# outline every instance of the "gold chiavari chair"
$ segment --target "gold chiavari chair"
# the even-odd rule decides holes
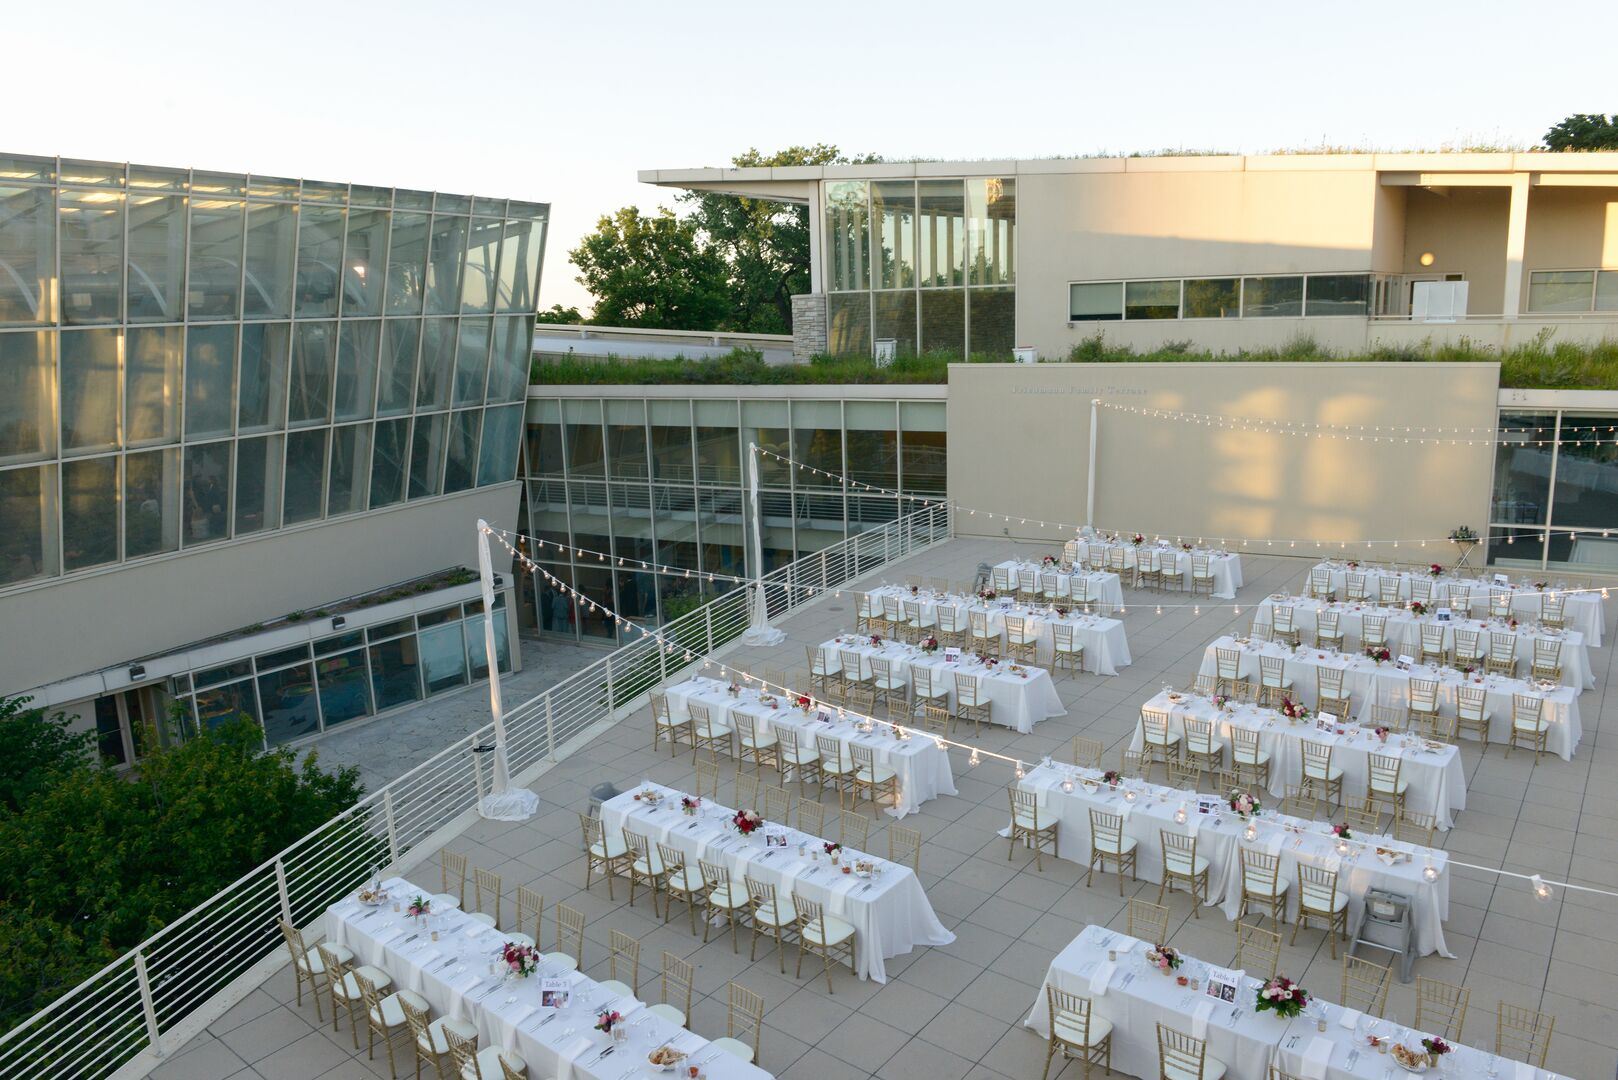
[[[1160,834],[1163,856],[1163,870],[1158,902],[1162,903],[1166,892],[1183,885],[1191,895],[1193,916],[1200,919],[1200,907],[1208,901],[1209,863],[1207,859],[1197,854],[1197,837],[1162,829]]]
[[[1391,968],[1345,952],[1343,959],[1341,986],[1338,1002],[1345,1008],[1358,1010],[1369,1015],[1380,1016],[1384,1011],[1391,978]]]
[[[515,930],[506,932],[506,941],[537,948],[541,940],[544,905],[544,895],[529,886],[520,884],[515,891]],[[530,924],[533,932],[529,934]]]
[[[948,593],[950,589],[950,583],[947,577],[934,577],[928,579],[928,585],[934,592],[942,595]]]
[[[911,641],[918,642],[931,635],[937,628],[936,608],[930,612],[919,600],[905,600],[903,604],[906,633]]]
[[[1335,593],[1332,585],[1330,568],[1322,566],[1313,567],[1310,573],[1308,588],[1308,597],[1329,602],[1335,599]]]
[[[1264,642],[1268,642],[1274,640],[1274,630],[1272,621],[1255,616],[1250,626],[1250,635],[1253,639]]]
[[[1469,733],[1476,735],[1482,743],[1482,753],[1486,754],[1489,741],[1490,714],[1486,708],[1486,692],[1482,686],[1466,685],[1457,688],[1457,715],[1455,719],[1457,735]]]
[[[444,1080],[443,1058],[449,1055],[449,1045],[443,1029],[453,1027],[462,1038],[476,1039],[477,1033],[476,1026],[467,1021],[444,1017],[432,1020],[430,1010],[419,1008],[412,1000],[401,998],[399,1003],[411,1032],[415,1046],[417,1080],[420,1080],[421,1068],[424,1063],[431,1065],[440,1080]]]
[[[361,968],[355,971],[352,977],[359,990],[361,1002],[367,1018],[367,1060],[374,1060],[375,1041],[379,1035],[387,1051],[391,1077],[397,1075],[394,1051],[394,1037],[400,1033],[410,1034],[410,1026],[402,1006],[406,1001],[422,1012],[430,1011],[429,1002],[414,991],[400,990],[385,995]]]
[[[1053,649],[1051,666],[1053,671],[1060,671],[1065,667],[1075,676],[1082,671],[1083,665],[1084,645],[1076,640],[1074,626],[1066,622],[1058,621],[1052,624],[1053,642]]]
[[[981,737],[981,724],[991,720],[991,702],[981,694],[981,676],[956,671],[952,673],[956,694],[955,718],[957,722],[972,722],[974,737]]]
[[[1168,940],[1168,928],[1171,912],[1168,907],[1132,896],[1126,903],[1126,934],[1152,944],[1166,944]]]
[[[869,840],[870,819],[856,811],[841,808],[839,812],[839,842],[853,847],[862,852],[868,848]]]
[[[1417,1030],[1434,1033],[1454,1043],[1461,1043],[1469,1003],[1470,989],[1425,976],[1417,975],[1417,1002],[1414,1026]]]
[[[567,970],[577,970],[582,964],[586,917],[584,912],[559,902],[556,906],[553,920],[556,935],[552,952],[543,954],[544,961],[550,965],[556,965]]]
[[[1137,881],[1137,841],[1123,834],[1122,816],[1091,808],[1089,814],[1091,828],[1092,850],[1086,877],[1086,886],[1090,885],[1095,869],[1099,866],[1103,873],[1107,873],[1106,864],[1108,860],[1116,861],[1119,880],[1119,896],[1124,894],[1123,874],[1127,869],[1132,881]]]
[[[323,985],[331,976],[319,952],[310,952],[305,945],[301,932],[284,918],[278,918],[278,924],[293,961],[297,1005],[301,1008],[301,995],[304,982],[308,982],[317,1011],[317,1017],[323,1024],[320,997]],[[332,944],[328,947],[332,953],[338,956],[343,964],[352,964],[353,952],[345,946]]]
[[[773,731],[762,731],[757,717],[739,710],[735,712],[736,734],[735,744],[738,770],[746,760],[751,760],[755,767],[755,773],[761,773],[766,765],[780,770],[779,743]]]
[[[1202,770],[1212,774],[1223,768],[1225,744],[1215,737],[1214,721],[1195,717],[1186,717],[1183,722],[1185,736],[1182,748],[1182,756],[1197,767],[1199,780]]]
[[[731,756],[732,729],[722,721],[712,717],[709,707],[699,702],[691,701],[687,706],[693,722],[693,763],[698,760],[697,755],[702,747],[707,747],[715,760],[722,752]]]
[[[1566,629],[1566,618],[1565,614],[1566,598],[1564,594],[1549,591],[1541,594],[1539,620],[1543,626],[1554,629]]]
[[[669,702],[665,694],[660,691],[652,691],[651,704],[654,721],[653,751],[657,749],[659,741],[666,736],[669,740],[671,757],[679,754],[679,743],[682,736],[690,743],[692,736],[693,722],[688,711],[683,720],[678,721],[672,720]]]
[[[1495,1052],[1497,1056],[1525,1062],[1543,1069],[1547,1058],[1555,1020],[1554,1016],[1532,1008],[1499,1001],[1497,1009],[1497,1027],[1495,1043]]]
[[[1304,738],[1299,741],[1302,768],[1301,772],[1305,785],[1322,792],[1334,807],[1342,804],[1343,770],[1332,763],[1334,746]]]
[[[444,1032],[452,1060],[455,1074],[461,1080],[507,1080],[526,1076],[526,1062],[514,1051],[502,1051],[497,1047],[489,1047],[479,1050],[477,1044],[477,1036],[466,1037],[458,1030],[446,1028]]]
[[[1217,687],[1219,691],[1230,692],[1241,686],[1249,686],[1249,680],[1239,674],[1241,652],[1234,648],[1217,647],[1215,651],[1216,655],[1216,669]]]
[[[896,809],[899,804],[899,788],[897,776],[894,770],[877,761],[874,748],[855,743],[850,745],[850,752],[855,768],[852,780],[854,804],[856,810],[862,801],[869,797],[873,817],[878,814],[884,798]]]
[[[1296,622],[1296,610],[1292,604],[1276,604],[1271,609],[1272,640],[1294,647],[1301,643],[1301,631]]]
[[[1242,781],[1261,788],[1267,788],[1269,783],[1271,760],[1269,752],[1261,749],[1259,731],[1234,725],[1231,730],[1232,740],[1232,752],[1231,763],[1234,774]]]
[[[1236,926],[1237,948],[1233,964],[1255,978],[1274,978],[1278,969],[1281,947],[1281,934],[1279,930],[1269,930],[1260,923],[1237,922]]]
[[[611,929],[609,933],[609,978],[601,982],[601,986],[619,997],[628,996],[638,998],[639,961],[641,945],[640,941],[631,935],[618,929]],[[627,977],[629,982],[623,981],[623,977]]]
[[[1339,884],[1339,872],[1300,861],[1297,867],[1299,878],[1299,903],[1291,944],[1296,945],[1299,930],[1312,921],[1322,921],[1325,925],[1332,958],[1336,960],[1338,940],[1347,941],[1348,918],[1347,907],[1349,898],[1347,892]]]
[[[1386,633],[1388,619],[1387,615],[1364,614],[1362,620],[1361,647],[1365,649],[1376,648],[1386,648],[1388,644]]]
[[[872,672],[871,688],[873,695],[873,707],[879,703],[885,710],[889,719],[894,715],[896,698],[899,713],[905,713],[907,685],[904,678],[899,675],[895,666],[890,660],[882,657],[872,657],[870,661]]]
[[[842,693],[846,701],[851,701],[850,695],[857,689],[869,690],[871,686],[870,679],[865,673],[866,664],[860,651],[849,649],[840,649],[838,654]]]
[[[579,817],[587,856],[586,891],[590,887],[594,871],[600,869],[608,885],[609,899],[613,899],[613,878],[619,874],[626,871],[630,862],[630,854],[621,835],[607,835],[599,818],[580,812]]]
[[[853,714],[857,717],[875,717],[875,692],[872,686],[868,684],[849,685],[845,694],[846,711]]]
[[[743,775],[738,773],[735,778],[735,793],[734,802],[737,809],[756,809],[759,804],[759,794],[761,787],[761,782],[759,777],[755,775]]]
[[[1268,912],[1278,926],[1286,921],[1287,894],[1290,882],[1279,875],[1281,857],[1243,846],[1240,850],[1241,864],[1241,900],[1238,918],[1244,920],[1251,907],[1258,907]]]
[[[1443,665],[1447,657],[1445,642],[1444,626],[1436,624],[1422,624],[1420,630],[1419,651],[1419,662],[1424,663],[1430,662]]]
[[[728,868],[699,858],[698,863],[704,883],[706,904],[709,916],[704,922],[704,944],[708,943],[710,929],[716,917],[722,918],[729,926],[733,945],[733,953],[738,952],[737,930],[750,906],[750,896],[745,886],[732,881]]]
[[[1216,584],[1210,555],[1203,553],[1193,553],[1191,557],[1192,572],[1191,577],[1191,590],[1193,595],[1204,594],[1212,597]],[[1165,585],[1171,575],[1165,573]],[[1172,577],[1179,578],[1178,572]]]
[[[1285,663],[1283,658],[1271,656],[1260,656],[1260,704],[1277,707],[1281,704],[1282,699],[1290,696],[1293,690],[1293,680],[1285,676]]]
[[[1509,632],[1492,632],[1489,636],[1488,651],[1485,662],[1486,670],[1490,673],[1503,675],[1508,678],[1514,678],[1517,664],[1516,651],[1517,634]]]
[[[1172,761],[1167,764],[1168,786],[1181,791],[1196,791],[1200,784],[1203,771],[1198,764],[1188,761]],[[1216,771],[1211,774],[1217,776],[1225,774]]]
[[[991,633],[986,612],[973,610],[968,612],[969,628],[969,646],[981,656],[996,656],[999,651],[999,635]]]
[[[1486,656],[1480,632],[1473,630],[1466,630],[1457,628],[1454,633],[1455,639],[1453,654],[1455,665],[1465,671],[1475,670],[1483,667]]]
[[[1563,678],[1563,668],[1561,658],[1563,644],[1561,640],[1540,637],[1536,637],[1533,642],[1532,660],[1530,674],[1532,678],[1560,684]]]
[[[1413,577],[1410,583],[1410,597],[1412,602],[1418,602],[1431,607],[1434,595],[1434,584],[1430,577]]]
[[[1544,714],[1545,699],[1531,695],[1514,694],[1512,701],[1513,713],[1506,756],[1509,757],[1513,748],[1525,743],[1534,750],[1536,763],[1547,748],[1549,724]]]
[[[1226,1074],[1225,1064],[1207,1053],[1206,1041],[1158,1022],[1156,1026],[1158,1040],[1160,1067],[1160,1080],[1218,1080]]]
[[[1306,820],[1312,820],[1320,814],[1320,803],[1313,793],[1314,789],[1306,783],[1305,785],[1285,785],[1285,794],[1279,809],[1281,813]]]
[[[856,928],[845,920],[825,914],[821,903],[801,897],[798,902],[799,920],[797,930],[800,948],[795,977],[800,978],[803,957],[808,952],[822,957],[829,993],[834,993],[830,971],[839,953],[846,953],[851,971],[856,971]]]
[[[1350,715],[1350,705],[1351,693],[1344,689],[1344,669],[1327,667],[1317,667],[1317,711],[1322,714],[1327,714],[1346,720]]]
[[[1016,847],[1020,841],[1035,853],[1037,871],[1042,872],[1042,849],[1050,845],[1054,858],[1058,857],[1058,818],[1054,815],[1041,815],[1036,793],[1014,782],[1007,787],[1012,819],[1008,850],[1008,861],[1014,857]]]
[[[883,596],[882,600],[883,610],[883,623],[886,635],[900,641],[908,641],[910,637],[904,614],[903,606],[899,598],[894,596]]]
[[[1098,739],[1077,735],[1072,738],[1070,756],[1074,765],[1084,768],[1099,769],[1104,751],[1104,744]]]
[[[744,880],[751,901],[753,931],[750,948],[750,962],[756,962],[756,947],[760,936],[773,938],[778,956],[778,965],[781,975],[785,973],[785,948],[789,935],[795,932],[799,915],[792,895],[779,896],[774,885],[746,876]]]
[[[962,621],[959,609],[948,603],[942,603],[937,608],[938,628],[936,634],[942,647],[963,647],[965,643],[966,628]]]
[[[1412,678],[1409,683],[1406,726],[1415,729],[1437,717],[1439,710],[1439,682],[1435,680]]]
[[[1341,617],[1338,611],[1322,611],[1317,614],[1317,623],[1314,636],[1316,648],[1340,650],[1344,647],[1344,633],[1341,627]]]
[[[924,704],[922,708],[920,725],[923,731],[933,734],[947,737],[952,734],[952,725],[953,719],[946,704]]]
[[[929,706],[944,706],[947,715],[948,689],[944,681],[944,671],[924,664],[913,664],[910,669],[912,701],[908,713],[912,717]]]
[[[1047,985],[1049,1031],[1047,1056],[1041,1080],[1048,1080],[1051,1062],[1060,1052],[1065,1070],[1067,1060],[1075,1058],[1082,1062],[1086,1080],[1090,1077],[1092,1067],[1100,1063],[1110,1076],[1112,1023],[1106,1019],[1092,1015],[1090,999]]]
[[[887,829],[888,843],[888,861],[901,865],[909,865],[913,871],[919,874],[919,861],[923,837],[920,830],[891,824]]]
[[[815,837],[823,837],[825,829],[825,807],[822,803],[800,799],[797,805],[797,826],[800,831]]]
[[[665,871],[664,888],[664,925],[668,923],[672,914],[672,904],[678,900],[687,906],[692,935],[696,932],[695,911],[702,904],[706,893],[706,884],[698,868],[692,868],[683,852],[664,843],[658,843],[657,849]]]
[[[787,825],[791,819],[791,792],[780,788],[765,788],[762,793],[762,813],[767,821]]]
[[[1134,751],[1125,749],[1121,751],[1119,772],[1122,776],[1130,778],[1144,778],[1147,770],[1147,763],[1143,751]]]
[[[1412,811],[1402,805],[1397,812],[1393,826],[1393,836],[1401,841],[1427,847],[1433,847],[1436,824],[1435,815]]]
[[[660,977],[660,1002],[648,1006],[648,1012],[661,1018],[679,1027],[684,1027],[691,1010],[694,981],[694,966],[675,954],[665,950],[662,954],[662,967]]]
[[[1218,680],[1216,675],[1195,674],[1191,682],[1188,692],[1204,697],[1212,697],[1218,689]]]
[[[1399,733],[1406,730],[1406,710],[1395,706],[1372,705],[1372,726],[1384,728],[1391,733]]]
[[[1362,602],[1369,599],[1366,584],[1366,574],[1357,572],[1350,572],[1345,575],[1345,599],[1351,602]]]
[[[1388,805],[1395,814],[1402,808],[1409,781],[1401,775],[1403,758],[1398,756],[1372,753],[1368,758],[1367,788],[1365,794],[1367,801]]]
[[[1382,576],[1378,582],[1378,590],[1379,602],[1381,606],[1398,606],[1400,602],[1400,580],[1396,577]]]
[[[851,793],[855,766],[849,752],[848,745],[832,734],[817,733],[815,738],[820,757],[820,771],[824,781],[829,782],[838,797],[839,807],[843,805],[845,791]],[[800,813],[803,806],[800,801]]]
[[[468,873],[467,856],[445,849],[440,852],[442,892],[431,898],[434,907],[440,910],[457,909],[464,907],[465,899],[465,890]]]
[[[699,798],[706,798],[717,801],[719,789],[720,769],[719,763],[714,760],[700,760],[696,762],[695,775],[695,789],[694,794]]]
[[[860,593],[858,597],[855,622],[855,631],[859,633],[881,633],[876,624],[882,621],[882,609],[881,598],[871,593]]]
[[[823,781],[820,770],[820,755],[812,740],[796,729],[786,724],[777,724],[775,730],[781,786],[784,792],[789,771],[798,781],[800,798],[804,796],[808,785],[813,784],[817,793]]]
[[[1143,738],[1142,749],[1146,756],[1147,769],[1160,761],[1166,765],[1169,761],[1180,760],[1181,734],[1169,730],[1170,715],[1167,711],[1143,707],[1140,713]]]
[[[831,698],[833,691],[833,683],[837,676],[830,672],[826,650],[813,647],[805,646],[809,677],[809,694],[823,698]]]
[[[1021,661],[1027,664],[1035,664],[1038,635],[1032,619],[1008,614],[1005,618],[1007,652],[1011,659]]]
[[[502,881],[499,875],[482,868],[475,868],[473,872],[474,884],[475,910],[467,913],[469,918],[490,927],[498,927],[500,920]]]
[[[1377,835],[1381,833],[1381,811],[1375,802],[1363,799],[1350,803],[1345,809],[1345,821],[1353,832]]]

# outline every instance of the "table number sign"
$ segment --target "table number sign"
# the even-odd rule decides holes
[[[563,978],[541,979],[540,988],[540,995],[541,1007],[561,1010],[567,1007],[570,996],[570,980]]]
[[[961,649],[957,647],[946,647],[944,650],[944,660],[948,663],[959,663],[961,656]]]
[[[1210,795],[1198,794],[1196,802],[1196,807],[1198,815],[1214,815],[1220,811],[1221,801],[1219,797]]]
[[[1493,584],[1508,588],[1510,583],[1508,575],[1501,573],[1496,573],[1493,577]]]
[[[818,710],[816,714],[815,721],[823,723],[831,723],[831,716],[824,710]]]
[[[1334,734],[1338,721],[1335,715],[1328,713],[1321,713],[1316,715],[1315,730],[1328,734]]]
[[[1452,610],[1448,607],[1439,607],[1436,612],[1436,621],[1442,623],[1447,623],[1452,621]]]
[[[1205,993],[1209,996],[1225,1002],[1235,1003],[1240,988],[1243,971],[1216,967],[1209,965]]]
[[[1415,662],[1413,657],[1407,654],[1399,654],[1396,663],[1396,669],[1403,671],[1409,671]]]

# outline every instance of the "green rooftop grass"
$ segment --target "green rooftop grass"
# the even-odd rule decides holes
[[[1618,390],[1618,340],[1608,339],[1592,345],[1553,343],[1544,335],[1534,341],[1500,352],[1467,343],[1380,348],[1360,354],[1336,354],[1322,347],[1313,339],[1305,336],[1279,347],[1218,353],[1194,349],[1189,342],[1171,343],[1156,351],[1142,352],[1105,342],[1098,336],[1077,344],[1065,359],[1042,358],[1041,363],[1178,362],[1190,363],[1245,362],[1324,362],[1369,361],[1423,363],[1498,361],[1501,365],[1501,386],[1511,388]],[[537,359],[532,368],[532,382],[539,385],[636,385],[659,384],[726,385],[941,384],[947,382],[949,363],[1006,362],[1010,357],[936,352],[902,358],[879,368],[869,358],[816,356],[807,364],[769,365],[756,350],[736,349],[722,357],[655,359],[629,357]]]

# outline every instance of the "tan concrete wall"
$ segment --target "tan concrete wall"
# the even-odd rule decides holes
[[[0,694],[36,687],[148,655],[451,566],[476,567],[475,523],[479,516],[514,528],[520,488],[514,482],[308,528],[275,532],[254,539],[62,581],[0,597]]]
[[[1443,194],[1409,187],[1406,204],[1404,258],[1399,272],[1410,274],[1431,274],[1462,273],[1468,283],[1468,313],[1473,315],[1502,313],[1509,200],[1509,189],[1502,187],[1453,187]],[[1423,251],[1434,254],[1433,264],[1424,268],[1419,261]]]
[[[1085,510],[1091,401],[1186,412],[1341,424],[1494,427],[1498,389],[1497,364],[1220,363],[1118,364],[954,365],[950,368],[948,490],[965,507],[1015,516],[1010,523],[957,512],[958,533],[1058,539],[1064,532],[1040,520],[1080,523]],[[1095,524],[1103,528],[1189,536],[1341,539],[1441,537],[1460,524],[1484,531],[1493,453],[1488,446],[1424,445],[1264,434],[1141,416],[1105,409],[1099,411]],[[1433,558],[1454,556],[1446,544]]]
[[[1527,311],[1528,271],[1543,269],[1618,268],[1618,188],[1536,187],[1531,190],[1525,245],[1523,310]]]

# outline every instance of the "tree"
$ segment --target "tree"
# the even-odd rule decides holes
[[[47,718],[41,710],[23,708],[31,698],[20,696],[0,700],[0,815],[17,812],[33,797],[89,763],[95,738],[93,734],[71,732],[69,719],[60,712]]]
[[[0,1029],[26,1017],[133,946],[355,803],[362,792],[355,769],[321,770],[311,752],[300,765],[289,748],[262,752],[262,728],[243,716],[204,732],[182,745],[153,753],[128,775],[103,766],[85,751],[72,755],[18,805],[0,805]],[[64,746],[59,722],[14,700],[1,702],[8,747]],[[257,957],[240,955],[243,965]]]
[[[560,304],[555,304],[551,308],[538,312],[535,320],[537,324],[548,324],[577,325],[586,321],[576,306],[565,307]]]
[[[1574,114],[1557,123],[1545,134],[1544,141],[1547,149],[1554,151],[1589,151],[1618,150],[1618,113],[1610,117],[1603,114]]]
[[[579,281],[597,298],[592,321],[598,324],[666,329],[709,330],[720,328],[726,313],[726,267],[721,257],[703,245],[692,222],[680,220],[666,207],[654,216],[642,216],[637,207],[627,207],[599,219],[595,232],[585,237],[569,256],[580,272]]]

